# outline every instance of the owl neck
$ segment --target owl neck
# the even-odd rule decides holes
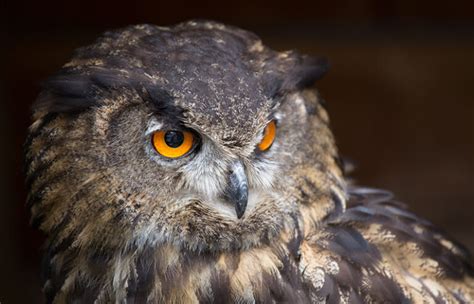
[[[275,284],[288,295],[292,294],[297,297],[301,282],[292,280],[289,276],[298,271],[299,248],[302,238],[301,231],[296,228],[296,232],[283,231],[280,237],[265,245],[249,249],[223,252],[200,252],[188,250],[169,244],[162,244],[158,246],[132,246],[119,250],[90,248],[90,250],[65,250],[56,254],[54,259],[50,260],[49,279],[45,285],[45,291],[49,301],[53,299],[58,302],[90,301],[119,302],[133,300],[137,303],[153,302],[160,303],[204,303],[217,301],[231,304],[236,298],[251,300],[262,290],[256,287]],[[288,271],[282,272],[284,281],[277,281],[275,275],[281,271],[284,266]],[[265,299],[266,294],[259,294],[258,298]]]

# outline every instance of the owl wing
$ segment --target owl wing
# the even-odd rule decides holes
[[[391,192],[365,188],[352,188],[348,190],[349,197],[347,209],[338,215],[328,217],[322,229],[306,239],[302,246],[302,266],[303,280],[311,286],[313,301],[340,303],[474,303],[474,273],[469,252],[463,247],[429,222],[409,212],[403,204],[394,201]]]

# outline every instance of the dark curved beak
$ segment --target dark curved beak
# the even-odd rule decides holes
[[[237,218],[241,218],[245,212],[247,206],[248,196],[248,187],[247,178],[244,167],[240,161],[236,161],[238,162],[233,163],[230,170],[230,173],[225,195],[227,200],[233,204],[234,204],[237,216]]]

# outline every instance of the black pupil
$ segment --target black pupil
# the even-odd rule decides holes
[[[184,140],[184,136],[182,132],[176,131],[167,131],[165,134],[164,139],[167,145],[173,148],[177,148],[177,147],[181,146]]]

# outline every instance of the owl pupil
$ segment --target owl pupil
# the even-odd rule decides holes
[[[167,131],[164,138],[166,143],[169,147],[176,148],[182,145],[184,140],[184,136],[182,132],[176,131]]]

